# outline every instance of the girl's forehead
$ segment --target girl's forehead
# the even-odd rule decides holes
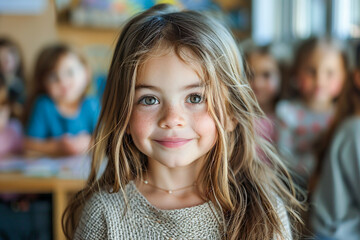
[[[196,56],[194,52],[187,47],[180,47],[176,48],[175,46],[167,45],[159,45],[147,53],[140,61],[140,63],[138,69],[138,75],[141,73],[148,64],[150,60],[170,55],[174,55],[175,56],[188,66],[191,67],[202,81],[204,80],[204,73],[205,73],[203,65],[201,60]]]
[[[319,46],[310,54],[308,58],[304,59],[308,64],[319,64],[326,61],[334,61],[338,62],[343,59],[342,58],[341,54],[337,48],[331,47],[327,48],[326,46]]]
[[[81,64],[81,61],[79,57],[74,53],[69,52],[64,54],[58,58],[55,68],[57,69],[65,67],[69,67],[69,66]]]
[[[269,54],[253,53],[254,54],[250,54],[248,60],[251,64],[264,64],[265,62],[272,65],[277,65],[277,61],[276,60],[273,56]]]

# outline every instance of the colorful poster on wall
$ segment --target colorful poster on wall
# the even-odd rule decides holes
[[[193,1],[187,0],[82,0],[79,6],[71,12],[71,20],[74,25],[108,27],[118,27],[131,16],[137,13],[145,10],[157,4],[163,3],[172,4],[182,8],[196,10],[204,10],[216,8],[216,4],[210,0],[197,0]]]
[[[42,13],[46,8],[48,3],[48,0],[0,0],[0,14],[13,15],[34,15]]]

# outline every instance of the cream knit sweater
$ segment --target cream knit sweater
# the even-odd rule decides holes
[[[74,240],[83,239],[159,239],[222,239],[222,221],[221,216],[212,203],[208,202],[197,206],[187,208],[171,210],[160,210],[151,205],[141,193],[137,189],[133,181],[126,186],[125,190],[128,201],[128,209],[121,191],[120,192],[111,194],[104,191],[94,194],[85,205],[78,227],[75,233]],[[278,200],[278,212],[284,227],[284,232],[288,237],[285,239],[291,239],[290,227],[286,211],[283,205]]]

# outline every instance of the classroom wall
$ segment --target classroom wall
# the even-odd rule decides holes
[[[48,0],[46,9],[43,12],[37,15],[10,15],[0,14],[0,36],[7,36],[14,40],[21,46],[23,54],[26,76],[28,77],[32,75],[31,69],[33,68],[35,59],[38,53],[43,46],[58,39],[56,27],[56,15],[54,3],[52,0]]]

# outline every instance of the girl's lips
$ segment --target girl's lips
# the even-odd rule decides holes
[[[191,141],[193,139],[163,139],[161,140],[153,140],[156,142],[165,147],[171,148],[175,148],[180,147]]]

